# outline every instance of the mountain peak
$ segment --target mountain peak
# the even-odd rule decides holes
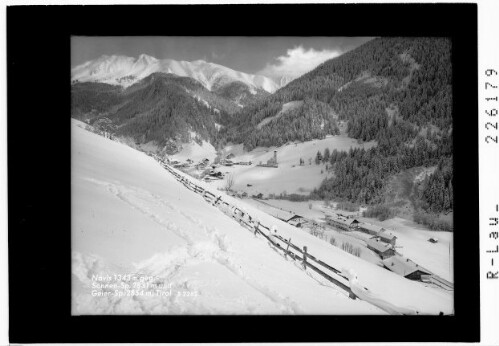
[[[274,92],[282,85],[265,76],[248,74],[243,72],[233,70],[227,67],[209,62],[199,59],[192,62],[167,59],[160,60],[146,54],[140,54],[137,59],[125,56],[117,55],[104,55],[97,59],[87,62],[72,69],[72,81],[85,82],[99,82],[127,87],[155,72],[161,72],[170,73],[184,77],[189,77],[198,81],[208,90],[217,89],[225,85],[235,82],[240,82],[245,84],[252,90],[260,89],[270,93]]]
[[[149,63],[153,63],[157,61],[158,60],[154,57],[150,56],[146,54],[140,54],[140,55],[137,60],[138,61]]]

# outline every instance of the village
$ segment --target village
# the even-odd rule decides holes
[[[449,291],[453,291],[453,283],[436,274],[403,254],[402,247],[397,245],[397,237],[392,230],[364,221],[359,220],[360,213],[350,213],[330,207],[322,207],[320,214],[303,216],[291,210],[287,210],[274,206],[261,192],[250,195],[247,191],[233,190],[233,177],[226,168],[232,168],[236,166],[250,166],[266,168],[278,168],[277,151],[274,150],[271,157],[265,162],[261,161],[254,166],[252,161],[237,161],[234,154],[230,154],[212,161],[207,158],[203,158],[197,162],[189,158],[182,162],[167,158],[163,159],[155,154],[148,154],[194,177],[206,182],[218,182],[218,189],[224,191],[231,196],[242,199],[249,204],[256,206],[268,214],[301,230],[309,233],[356,256],[368,261],[404,277],[409,280],[419,281],[423,284]],[[434,244],[439,242],[438,237],[429,237],[426,242]],[[247,187],[251,189],[252,185],[248,183]]]

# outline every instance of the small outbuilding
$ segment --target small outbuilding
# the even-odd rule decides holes
[[[288,223],[294,226],[299,228],[302,227],[306,220],[305,218],[299,215],[294,215],[286,221]]]
[[[399,275],[411,280],[415,280],[422,281],[430,276],[431,272],[423,268],[408,258],[404,258],[403,256],[393,256],[392,258],[386,259],[382,261],[384,266],[391,271],[392,271]]]
[[[381,229],[377,234],[376,237],[380,239],[381,241],[392,245],[395,246],[397,237],[391,233],[388,233],[385,229]]]

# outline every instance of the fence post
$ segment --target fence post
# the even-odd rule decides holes
[[[306,263],[307,257],[307,246],[303,246],[303,261],[302,263],[305,269],[306,269],[306,267],[307,261]]]
[[[288,254],[289,252],[289,247],[291,242],[291,238],[289,238],[289,240],[287,242],[287,246],[285,254],[285,258]]]
[[[258,231],[259,225],[259,221],[256,221],[254,224],[254,236],[256,237]]]

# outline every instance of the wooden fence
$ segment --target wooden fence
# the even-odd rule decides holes
[[[343,290],[347,292],[350,298],[355,299],[357,298],[351,289],[348,283],[348,278],[342,275],[341,271],[326,263],[318,259],[307,251],[307,246],[301,248],[291,242],[291,239],[285,239],[281,236],[277,234],[270,236],[270,228],[258,222],[250,215],[236,206],[232,205],[209,191],[197,185],[165,163],[161,165],[187,188],[196,193],[201,194],[206,201],[211,203],[215,206],[224,206],[231,216],[248,229],[254,232],[255,235],[263,236],[278,251],[282,252],[286,256],[296,261],[300,261],[305,269],[309,268]]]

